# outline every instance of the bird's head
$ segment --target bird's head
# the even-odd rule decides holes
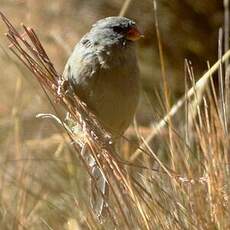
[[[108,17],[100,20],[92,26],[91,33],[96,34],[100,38],[109,40],[114,41],[123,41],[121,42],[128,41],[133,42],[138,40],[143,36],[141,32],[138,29],[135,22],[129,19],[124,17],[115,16],[113,17]]]

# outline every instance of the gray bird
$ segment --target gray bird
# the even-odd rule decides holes
[[[73,52],[69,58],[65,67],[64,73],[64,77],[70,84],[75,92],[88,106],[102,124],[104,128],[110,132],[114,138],[121,136],[128,127],[134,115],[137,106],[139,95],[139,71],[135,49],[135,42],[141,35],[136,26],[135,22],[125,17],[107,17],[96,22],[92,27],[89,33],[86,34],[75,47]]]
[[[140,87],[139,74],[139,70],[136,56],[135,41],[139,39],[141,35],[134,21],[124,17],[107,17],[96,22],[88,33],[84,35],[80,41],[75,47],[65,66],[64,77],[68,82],[73,91],[78,95],[80,99],[86,103],[89,108],[96,116],[106,130],[110,132],[115,140],[122,135],[129,125],[132,120],[138,103]],[[103,194],[105,192],[106,180],[101,170],[93,163],[92,173],[98,180],[97,185]],[[102,208],[102,200],[93,205],[98,215]]]

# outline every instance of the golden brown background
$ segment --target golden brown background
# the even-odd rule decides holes
[[[45,160],[54,157],[66,157],[67,148],[64,143],[60,141],[59,130],[51,121],[34,118],[39,113],[53,113],[52,108],[38,83],[31,74],[10,52],[7,47],[9,43],[4,35],[6,28],[0,21],[0,140],[1,184],[8,193],[1,192],[2,200],[6,202],[7,210],[11,210],[13,216],[17,207],[22,207],[16,203],[19,190],[10,190],[12,186],[23,188],[28,183],[32,191],[41,191],[45,188],[52,193],[51,201],[61,206],[66,206],[61,202],[69,200],[62,193],[68,189],[66,169],[60,164],[58,170],[53,163]],[[192,61],[196,79],[200,77],[207,68],[206,60],[212,63],[217,59],[217,50],[218,30],[223,24],[223,2],[219,0],[159,0],[157,10],[167,76],[169,85],[172,105],[184,92],[184,58]],[[106,16],[118,15],[124,4],[124,0],[13,0],[0,0],[0,9],[20,31],[22,23],[35,29],[50,58],[53,62],[56,69],[61,73],[66,61],[74,46],[95,21]],[[146,36],[138,43],[138,53],[140,64],[143,89],[143,94],[137,115],[139,125],[148,128],[150,124],[160,119],[166,111],[161,108],[159,97],[163,98],[160,63],[154,21],[153,0],[132,0],[124,15],[135,20]],[[65,219],[58,219],[61,215],[56,216],[42,207],[39,211],[39,216],[44,218],[59,230],[59,223],[66,223]],[[24,168],[18,159],[25,159],[31,157],[36,157],[37,161],[30,163],[24,172]],[[22,181],[25,172],[34,182]],[[46,190],[40,193],[39,199],[46,199]],[[62,208],[68,213],[73,209]],[[34,207],[28,200],[26,205]],[[28,229],[37,229],[33,226]],[[58,199],[63,195],[63,200]]]
[[[211,63],[217,58],[217,48],[218,30],[223,24],[223,7],[222,1],[214,0],[204,0],[200,1],[186,0],[174,0],[172,1],[162,0],[158,2],[158,17],[167,72],[167,77],[173,101],[184,92],[184,59],[186,58],[192,61],[196,78],[199,78],[202,73],[208,68],[206,62],[208,59]],[[122,8],[124,1],[120,0],[68,0],[70,1],[60,0],[40,1],[32,0],[22,1],[0,0],[1,11],[9,17],[18,29],[22,22],[26,25],[34,28],[38,34],[56,68],[60,73],[62,72],[66,61],[74,46],[95,21],[106,16],[118,15]],[[6,47],[8,43],[3,34],[7,31],[2,22],[0,28],[1,59],[0,61],[1,75],[0,82],[1,86],[0,97],[0,114],[1,124],[5,125],[11,119],[12,109],[15,103],[20,108],[18,112],[22,120],[28,120],[25,125],[34,127],[37,122],[34,116],[39,112],[49,111],[46,100],[41,98],[42,93],[39,87],[22,65],[14,63],[11,59],[12,56]],[[145,34],[145,38],[139,43],[139,56],[143,88],[149,97],[152,105],[158,105],[155,98],[154,90],[161,88],[161,74],[157,43],[154,22],[153,4],[151,0],[140,1],[138,0],[132,0],[124,16],[126,16],[136,20],[139,26]],[[144,109],[147,102],[145,100],[141,102],[144,113],[142,111],[138,113],[141,124],[149,124],[154,118],[152,112]],[[33,132],[29,126],[26,132],[29,136],[33,137]],[[15,91],[17,87],[17,84],[21,84],[19,92]],[[42,125],[41,127],[36,127],[36,135],[38,135],[38,129],[42,129]],[[39,126],[43,123],[39,121]]]

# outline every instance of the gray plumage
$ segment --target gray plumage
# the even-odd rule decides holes
[[[124,17],[109,17],[98,21],[93,25],[89,33],[86,34],[75,47],[65,67],[64,74],[64,78],[68,80],[74,91],[88,106],[105,128],[112,133],[113,137],[117,137],[123,134],[129,125],[133,117],[138,103],[139,93],[139,71],[137,63],[135,48],[135,42],[127,39],[126,33],[130,27],[135,27],[135,23],[131,20]]]

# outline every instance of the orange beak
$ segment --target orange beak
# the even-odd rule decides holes
[[[139,40],[141,37],[145,37],[144,36],[136,27],[132,27],[132,28],[128,30],[126,37],[128,40],[135,41]]]

